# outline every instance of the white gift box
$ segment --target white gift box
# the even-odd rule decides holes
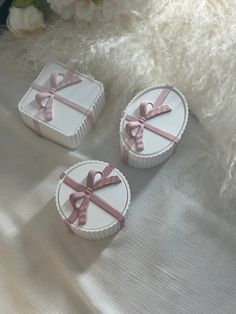
[[[127,180],[121,172],[107,163],[100,161],[84,161],[73,166],[61,175],[57,186],[55,198],[58,212],[63,220],[70,228],[73,232],[84,238],[96,240],[102,239],[110,236],[117,232],[124,226],[124,222],[130,202],[130,189]]]
[[[69,148],[77,148],[92,127],[105,104],[103,84],[83,74],[70,70],[63,65],[55,63],[46,64],[38,76],[19,103],[19,110],[23,119],[26,124],[40,135]]]
[[[143,91],[133,98],[126,108],[122,115],[120,126],[120,144],[123,160],[133,167],[142,168],[149,168],[157,165],[163,162],[173,154],[177,145],[180,141],[187,125],[188,117],[188,105],[186,99],[180,91],[174,87],[165,85],[162,85],[150,88]]]

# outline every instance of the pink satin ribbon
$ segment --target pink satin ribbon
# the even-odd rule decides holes
[[[45,114],[45,121],[50,122],[53,118],[53,112],[52,107],[54,99],[55,99],[80,112],[88,115],[92,125],[95,123],[93,115],[91,110],[87,109],[81,105],[63,97],[63,96],[57,94],[56,92],[71,85],[77,84],[81,82],[81,78],[77,75],[71,70],[68,70],[65,74],[59,73],[52,73],[50,77],[50,88],[38,85],[35,81],[31,85],[32,89],[33,88],[38,92],[35,97],[36,101],[40,108],[38,112],[34,116],[33,120],[36,131],[41,134],[39,119],[42,114]],[[60,76],[64,77],[60,80]]]
[[[144,130],[145,128],[175,143],[179,143],[179,138],[148,123],[146,121],[150,119],[159,115],[171,112],[172,110],[168,105],[164,105],[163,103],[171,91],[171,89],[164,89],[159,96],[154,104],[149,102],[143,102],[140,104],[139,111],[140,116],[138,118],[130,115],[125,116],[127,121],[128,121],[125,126],[125,130],[128,136],[128,141],[123,147],[123,157],[124,161],[128,162],[129,155],[129,151],[135,143],[136,149],[139,152],[144,150],[144,140],[143,142]]]
[[[118,210],[113,207],[94,192],[95,191],[111,185],[120,183],[121,179],[117,176],[109,176],[113,169],[109,164],[103,171],[98,171],[92,170],[88,173],[87,180],[87,186],[78,183],[64,173],[59,177],[64,180],[62,181],[77,192],[71,193],[69,198],[72,206],[73,210],[69,217],[65,219],[65,224],[73,224],[78,218],[79,220],[78,225],[85,225],[87,221],[87,214],[88,208],[90,201],[94,202],[97,205],[103,209],[108,213],[118,220],[120,224],[121,229],[124,225],[124,217]],[[81,200],[83,201],[80,205],[76,204]],[[100,175],[99,179],[95,178]]]

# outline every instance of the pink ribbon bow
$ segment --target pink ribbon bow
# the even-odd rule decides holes
[[[178,137],[177,137],[154,126],[146,122],[150,119],[159,115],[171,112],[173,110],[167,105],[163,104],[163,103],[169,94],[171,90],[170,88],[165,88],[161,93],[154,104],[150,102],[141,102],[139,109],[139,118],[128,115],[126,117],[127,122],[125,126],[125,130],[128,136],[128,141],[127,145],[124,145],[123,150],[123,157],[126,162],[128,160],[128,156],[129,150],[135,142],[137,151],[139,152],[144,150],[144,144],[143,137],[145,128],[173,142],[178,143],[179,141]]]
[[[137,151],[142,151],[144,148],[143,136],[144,132],[144,128],[146,127],[145,122],[149,119],[158,115],[169,112],[172,110],[168,105],[155,106],[151,103],[143,102],[140,105],[140,116],[137,120],[133,120],[126,123],[125,129],[129,137],[135,139],[136,147]],[[150,105],[153,108],[149,111],[147,110]]]
[[[69,198],[72,206],[73,210],[69,217],[64,221],[68,224],[72,224],[79,218],[78,225],[85,225],[87,221],[87,214],[88,208],[90,201],[94,202],[97,205],[103,209],[118,220],[121,228],[124,226],[124,217],[121,213],[100,197],[93,192],[110,185],[121,183],[121,179],[117,176],[109,176],[113,169],[109,164],[103,171],[98,171],[92,170],[88,173],[87,178],[87,183],[86,187],[76,182],[71,178],[64,173],[60,176],[64,180],[62,181],[77,192],[71,193]],[[81,199],[82,201],[79,206],[78,203]],[[96,176],[100,176],[99,180]]]
[[[36,94],[35,99],[40,108],[40,109],[36,114],[33,120],[34,120],[35,127],[38,132],[41,133],[40,128],[38,121],[39,116],[43,113],[45,113],[45,117],[47,122],[51,121],[53,118],[53,114],[52,107],[54,99],[55,99],[80,112],[88,115],[92,125],[94,125],[94,118],[91,110],[88,109],[79,104],[72,101],[62,96],[57,94],[57,92],[71,85],[78,84],[83,80],[71,70],[68,70],[65,74],[56,72],[51,74],[49,81],[50,83],[50,88],[38,85],[35,81],[31,85],[31,87],[40,92]],[[60,76],[62,78],[60,81]]]
[[[72,72],[74,71],[68,71],[68,72],[63,75],[64,74],[58,73],[52,73],[50,77],[50,88],[47,90],[43,90],[36,94],[35,98],[37,103],[41,109],[45,112],[46,116],[46,121],[48,122],[52,120],[53,119],[52,112],[52,105],[55,97],[59,100],[57,94],[56,96],[56,92],[71,85],[81,82],[81,78],[77,75]],[[63,79],[59,81],[59,80],[62,75]]]

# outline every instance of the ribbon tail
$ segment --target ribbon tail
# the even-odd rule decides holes
[[[52,120],[52,104],[54,99],[54,95],[51,94],[47,92],[41,92],[36,94],[35,99],[37,103],[40,107],[40,111],[41,110],[45,111],[46,117],[45,117],[47,122]],[[43,101],[46,100],[47,98],[47,102],[45,106],[43,103]]]
[[[90,199],[90,198],[88,195],[83,201],[79,209],[79,221],[78,225],[85,225],[87,221],[87,210],[89,205]]]
[[[89,204],[90,198],[89,196],[84,196],[84,198],[81,205],[78,207],[76,204],[77,200],[78,202],[80,198],[78,198],[71,202],[73,207],[73,210],[67,220],[71,224],[75,223],[76,220],[79,219],[78,225],[85,225],[87,220],[87,209]],[[76,199],[76,195],[75,193],[75,197]]]
[[[144,124],[140,125],[139,129],[136,135],[135,140],[136,148],[138,152],[143,151],[144,147],[143,135],[144,133],[144,125],[142,125]]]
[[[69,217],[68,218],[68,222],[72,224],[79,218],[79,224],[85,224],[86,222],[86,215],[87,209],[89,202],[90,197],[87,195],[82,191],[83,192],[78,192],[70,194],[70,202],[73,208],[73,210]],[[82,203],[78,206],[77,204],[79,200],[81,200],[82,198]]]
[[[73,224],[79,217],[79,209],[75,208],[74,208],[72,212],[67,219],[67,221],[69,224]]]
[[[46,121],[48,122],[52,121],[53,117],[52,106],[54,98],[54,96],[52,95],[50,95],[48,102],[46,106]]]

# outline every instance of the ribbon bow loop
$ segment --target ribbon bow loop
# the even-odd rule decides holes
[[[51,74],[50,79],[50,83],[51,87],[55,89],[55,91],[58,91],[64,88],[73,84],[77,84],[77,83],[81,82],[81,78],[72,71],[69,71],[65,73],[65,74],[57,72]],[[62,77],[61,81],[60,78],[60,77]]]
[[[144,122],[152,116],[154,110],[154,106],[153,103],[149,102],[142,102],[140,105],[139,112],[140,110],[140,118],[143,118],[144,120]]]
[[[107,176],[101,171],[95,171],[93,170],[89,172],[87,178],[87,187],[91,189],[92,191],[97,190],[106,186],[121,182],[121,178],[120,180],[119,176]],[[98,178],[96,177],[101,176]]]

